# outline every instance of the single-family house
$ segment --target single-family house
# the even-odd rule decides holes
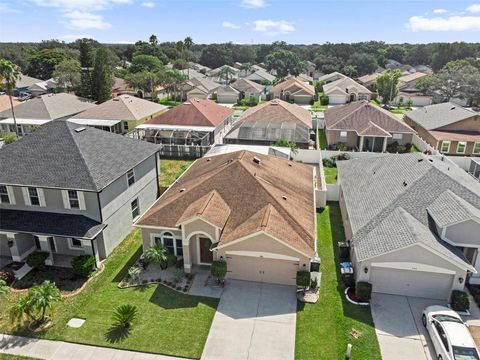
[[[124,134],[130,132],[137,126],[168,109],[166,106],[150,101],[129,95],[121,95],[108,101],[86,110],[70,118],[69,121],[82,125],[90,126],[119,134]]]
[[[154,143],[161,144],[160,155],[168,157],[201,157],[208,151],[213,144],[222,143],[224,135],[228,132],[233,121],[233,110],[209,100],[193,98],[147,121],[143,124],[137,127],[135,133],[138,138]]]
[[[312,130],[312,121],[311,112],[295,104],[288,103],[278,99],[274,99],[251,108],[244,112],[235,122],[229,133],[224,137],[223,142],[227,144],[260,145],[273,145],[280,140],[285,140],[296,144],[297,148],[306,149],[313,147],[315,143],[315,136]]]
[[[254,99],[257,103],[266,97],[265,91],[265,86],[245,78],[241,78],[227,86],[219,88],[217,91],[217,101],[220,103],[235,103],[239,100],[246,99]]]
[[[357,149],[361,151],[385,152],[391,144],[393,146],[392,151],[399,146],[404,146],[412,143],[415,131],[390,112],[386,110],[374,105],[367,101],[358,101],[347,104],[330,108],[324,112],[325,126],[325,132],[328,146],[334,148],[338,148],[340,144],[345,144],[348,148]]]
[[[346,75],[343,74],[338,72],[331,72],[333,73],[326,74],[319,77],[318,80],[321,83],[325,84],[341,79],[346,78]]]
[[[271,98],[276,99],[280,99],[288,102],[292,102],[296,104],[313,104],[316,95],[314,87],[294,77],[292,77],[276,85],[270,90],[270,94]]]
[[[375,72],[374,73],[365,75],[358,78],[357,81],[359,83],[364,86],[373,91],[374,86],[376,79],[382,75],[381,73]]]
[[[415,72],[401,77],[400,76],[398,84],[399,92],[395,98],[393,102],[397,104],[410,104],[415,107],[426,106],[432,104],[432,97],[422,92],[416,85],[418,80],[428,75],[421,72]]]
[[[353,102],[359,100],[371,100],[373,93],[369,89],[348,77],[344,77],[324,85],[323,84],[323,89],[324,95],[329,98],[329,104],[332,105],[347,104],[345,103]]]
[[[21,96],[25,94],[30,94],[33,96],[37,96],[51,92],[54,87],[56,86],[56,82],[52,79],[46,80],[46,81],[36,78],[21,74],[19,78],[16,82],[15,87],[13,93],[14,96]],[[2,84],[0,84],[0,88],[3,88]]]
[[[337,162],[340,191],[340,205],[346,238],[350,245],[350,253],[356,281],[370,282],[373,292],[446,300],[450,300],[451,290],[463,290],[467,282],[479,284],[480,258],[478,254],[480,246],[480,183],[460,168],[437,157],[430,157],[420,153],[386,155],[375,158],[350,160]]]
[[[296,78],[301,81],[307,84],[312,84],[313,82],[313,78],[307,74],[303,73],[300,74],[296,76],[290,75],[289,75],[285,78],[286,80],[292,78]]]
[[[133,95],[137,95],[137,92],[132,88],[127,85],[124,79],[116,77],[114,77],[114,83],[111,90],[111,95],[113,98],[124,94]]]
[[[60,119],[67,119],[74,115],[83,111],[97,106],[90,100],[65,93],[54,94],[52,93],[39,96],[21,103],[15,107],[15,114],[18,131],[21,136],[26,135],[40,126],[50,121]],[[15,132],[13,116],[10,108],[0,111],[0,129],[7,132]]]
[[[317,180],[314,167],[280,158],[246,151],[238,151],[197,160],[158,200],[135,224],[142,232],[144,251],[155,244],[163,244],[171,254],[183,259],[184,269],[186,273],[195,273],[200,266],[210,266],[214,260],[224,260],[227,266],[227,279],[234,279],[291,285],[295,285],[297,270],[309,271],[311,262],[317,258],[314,184]]]
[[[254,81],[258,83],[267,84],[272,84],[275,80],[276,79],[274,75],[270,73],[266,70],[260,67],[244,78],[248,80]]]
[[[68,267],[73,257],[81,255],[93,255],[97,264],[106,258],[132,229],[133,222],[139,215],[153,204],[159,194],[158,181],[158,145],[140,141],[88,127],[84,127],[67,121],[56,120],[50,122],[31,134],[0,149],[0,256],[6,261],[23,261],[33,251],[43,251],[49,253],[47,264]]]
[[[228,74],[228,79],[234,79],[238,78],[238,73],[239,75],[240,70],[236,68],[229,65],[224,65],[217,68],[211,70],[207,72],[207,75],[209,79],[210,80],[217,83],[222,84],[226,84],[226,80],[227,75],[222,73],[226,67],[227,68],[232,72]]]
[[[216,91],[221,85],[218,83],[212,81],[205,77],[192,77],[184,83],[181,87],[182,95],[182,99],[185,100],[196,98],[199,99],[207,99],[212,98]]]
[[[431,105],[412,111],[405,113],[404,121],[417,131],[418,135],[434,148],[440,152],[447,155],[460,155],[465,156],[476,155],[480,155],[480,114],[450,102],[439,104]]]

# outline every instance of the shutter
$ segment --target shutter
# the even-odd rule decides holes
[[[66,209],[70,209],[70,204],[68,196],[68,190],[61,190],[62,194],[62,197],[65,210]]]
[[[9,186],[6,186],[10,204],[15,205],[16,203],[15,195],[14,194],[13,187]]]
[[[80,210],[86,210],[86,206],[84,197],[84,193],[81,191],[77,191],[78,200],[79,202],[79,206]]]
[[[26,187],[22,187],[22,189],[25,205],[30,206],[31,206],[30,197],[29,198],[28,188]]]
[[[45,197],[44,194],[44,190],[41,188],[37,188],[37,191],[39,199],[40,207],[46,207]]]

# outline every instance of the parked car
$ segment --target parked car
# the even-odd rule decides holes
[[[479,360],[480,356],[479,352],[471,335],[467,325],[462,320],[458,313],[446,307],[436,305],[427,307],[423,312],[422,320],[423,324],[427,329],[435,349],[438,360]]]

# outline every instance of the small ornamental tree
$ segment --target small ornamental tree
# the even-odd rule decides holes
[[[48,252],[36,251],[28,255],[28,256],[26,260],[27,265],[35,269],[40,269],[44,267],[45,265],[45,261],[49,256],[50,255]]]
[[[163,270],[164,269],[167,268],[169,258],[167,249],[162,245],[160,244],[155,244],[155,245],[149,248],[144,252],[143,256],[143,260],[147,263],[152,263],[159,264]]]
[[[297,286],[302,287],[305,292],[307,288],[308,287],[309,287],[311,283],[311,279],[310,272],[306,271],[297,271],[296,282]]]
[[[137,316],[138,310],[136,306],[128,304],[120,306],[116,308],[114,313],[112,317],[115,326],[120,327],[126,328],[130,328],[133,322]]]
[[[453,290],[451,296],[451,301],[450,301],[452,309],[456,311],[464,311],[468,310],[470,306],[469,301],[468,295],[466,292],[458,290]]]
[[[95,267],[95,259],[93,256],[89,255],[79,255],[81,256],[77,256],[72,259],[71,264],[73,269],[76,274],[82,276],[87,277],[94,271]]]
[[[227,265],[225,261],[221,260],[217,261],[214,261],[211,266],[211,275],[216,278],[219,283],[225,279],[227,272]]]

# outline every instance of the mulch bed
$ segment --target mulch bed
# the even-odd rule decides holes
[[[347,292],[347,297],[348,295],[349,299],[355,302],[363,302],[357,298],[355,293],[355,289],[354,287],[350,287]]]
[[[20,280],[15,281],[12,285],[12,288],[18,290],[30,289],[34,284],[41,284],[44,280],[49,280],[55,283],[62,293],[68,293],[73,292],[81,288],[88,278],[79,276],[73,272],[73,270],[69,268],[49,266],[42,270],[34,269],[31,271]]]

